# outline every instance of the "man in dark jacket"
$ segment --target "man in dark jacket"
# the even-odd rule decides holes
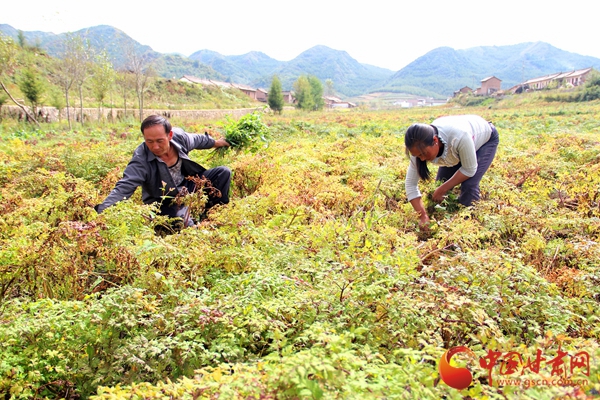
[[[215,191],[208,191],[207,209],[217,204],[227,204],[231,174],[229,168],[222,166],[207,170],[189,158],[188,153],[194,149],[208,149],[221,147],[230,145],[223,139],[215,140],[207,134],[190,134],[179,128],[173,128],[166,118],[156,115],[151,115],[142,122],[141,129],[145,141],[136,148],[132,157],[124,172],[123,176],[117,183],[112,191],[103,202],[95,207],[96,211],[100,213],[108,207],[131,196],[140,185],[142,189],[142,199],[145,204],[157,202],[161,204],[160,211],[163,215],[182,218],[186,226],[191,226],[195,223],[191,218],[187,218],[187,207],[176,204],[172,199],[179,193],[193,192],[195,188],[195,182],[185,178],[189,176],[208,179]]]

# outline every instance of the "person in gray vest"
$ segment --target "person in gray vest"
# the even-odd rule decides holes
[[[215,140],[207,134],[194,134],[186,132],[181,128],[173,127],[167,119],[158,115],[150,115],[142,123],[140,128],[145,141],[136,148],[121,178],[111,192],[101,204],[95,206],[95,210],[99,213],[118,202],[130,198],[138,187],[142,186],[142,200],[145,204],[160,203],[160,214],[182,219],[182,223],[187,227],[195,225],[195,221],[188,217],[187,207],[175,203],[172,199],[179,193],[193,193],[196,183],[186,178],[189,176],[208,179],[215,190],[207,190],[208,199],[206,209],[218,204],[227,204],[229,200],[229,192],[231,177],[231,170],[223,165],[208,170],[190,159],[188,155],[192,149],[209,149],[230,146],[224,139]]]
[[[418,186],[419,179],[426,180],[430,178],[427,162],[440,166],[435,180],[444,182],[433,192],[432,199],[436,202],[441,202],[449,190],[460,184],[459,203],[465,206],[470,206],[476,201],[480,199],[480,190],[479,185],[483,176],[490,166],[495,156],[499,142],[498,132],[493,124],[476,115],[457,115],[438,118],[429,124],[418,123],[410,126],[407,130],[405,136],[405,150],[410,159],[405,182],[405,187],[407,198],[417,213],[421,225],[427,224],[429,220]]]

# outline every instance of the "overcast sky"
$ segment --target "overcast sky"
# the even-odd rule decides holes
[[[110,25],[123,31],[135,40],[161,53],[180,53],[187,56],[198,50],[207,49],[226,55],[238,55],[253,51],[260,51],[277,60],[289,61],[313,46],[322,45],[345,51],[357,61],[397,71],[424,54],[440,46],[462,49],[479,46],[501,46],[527,42],[544,41],[562,50],[600,58],[597,11],[591,1],[568,1],[557,6],[546,1],[510,0],[491,2],[476,0],[383,1],[379,0],[305,0],[299,1],[277,0],[206,0],[186,1],[174,0],[158,2],[131,0],[108,0],[98,1],[76,0],[20,0],[3,2],[0,13],[0,23],[8,24],[19,30],[64,33],[99,25]]]

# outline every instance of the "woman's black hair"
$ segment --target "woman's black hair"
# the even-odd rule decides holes
[[[421,150],[434,144],[435,128],[431,125],[420,123],[415,123],[408,128],[405,135],[405,154],[410,157],[410,149],[416,146],[417,148]],[[427,162],[421,160],[417,157],[415,157],[417,170],[419,177],[424,180],[428,180],[430,177],[430,172],[427,165]]]
[[[167,135],[171,132],[172,128],[171,123],[165,118],[161,116],[157,115],[151,115],[145,118],[141,125],[141,131],[143,135],[145,129],[157,125],[162,125],[164,128]]]

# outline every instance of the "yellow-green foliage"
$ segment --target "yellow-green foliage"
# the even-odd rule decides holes
[[[199,228],[164,237],[154,235],[153,225],[161,221],[154,207],[141,205],[139,193],[98,215],[91,208],[107,195],[121,173],[140,137],[107,131],[72,134],[1,130],[0,155],[0,394],[8,398],[73,398],[79,396],[98,399],[231,398],[349,399],[380,398],[592,398],[600,391],[599,317],[600,161],[599,103],[489,109],[432,108],[389,112],[348,111],[304,114],[296,111],[265,117],[272,139],[268,147],[252,152],[229,151],[221,158],[210,158],[210,152],[194,152],[191,157],[208,167],[226,163],[233,171],[231,204],[213,209]],[[501,139],[498,155],[482,182],[482,201],[469,210],[458,206],[454,196],[438,207],[429,204],[434,221],[429,230],[421,230],[403,191],[407,165],[402,134],[411,123],[430,121],[439,115],[476,112],[496,123]],[[518,351],[526,361],[540,349],[548,360],[560,350],[573,354],[585,350],[591,357],[589,377],[576,370],[572,377],[588,381],[583,386],[490,386],[487,371],[472,361],[473,386],[460,392],[440,381],[437,364],[445,350],[453,346],[467,346],[482,358],[488,350]],[[539,375],[531,372],[511,378],[532,379],[550,376],[550,368],[543,363]],[[421,186],[425,192],[433,190],[433,182]]]

